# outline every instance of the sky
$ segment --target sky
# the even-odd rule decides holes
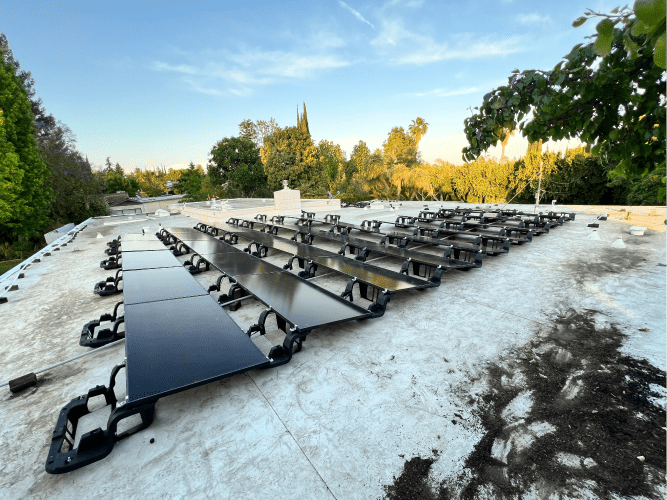
[[[296,125],[297,106],[306,103],[312,139],[337,142],[349,154],[360,139],[372,149],[380,147],[393,126],[408,127],[412,120],[420,116],[430,125],[419,146],[423,159],[430,162],[438,158],[462,165],[461,149],[466,146],[463,123],[486,93],[507,82],[512,70],[550,69],[577,44],[595,31],[594,20],[575,30],[570,24],[588,8],[607,13],[618,5],[606,0],[594,0],[585,4],[571,0],[472,0],[452,2],[428,0],[341,0],[216,2],[203,0],[150,2],[123,0],[61,4],[22,3],[0,5],[0,26],[22,68],[31,72],[47,111],[71,128],[77,139],[77,147],[96,166],[103,166],[107,157],[127,170],[187,166],[190,161],[205,166],[215,142],[238,134],[238,124],[245,119],[268,120],[274,117],[281,127]],[[518,134],[509,140],[505,155],[517,158],[525,154],[527,141]],[[575,140],[547,143],[552,151],[580,144]],[[488,155],[500,157],[500,146],[489,150]]]

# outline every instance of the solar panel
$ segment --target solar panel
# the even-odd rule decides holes
[[[172,267],[182,267],[182,265],[169,250],[164,249],[162,250],[140,252],[142,251],[124,253],[120,258],[123,271]]]
[[[125,241],[121,239],[120,250],[121,252],[148,251],[163,250],[165,249],[165,245],[157,239],[135,240]]]
[[[199,233],[207,239],[201,240],[189,240],[185,239],[181,240],[183,244],[193,251],[201,255],[203,254],[226,253],[244,253],[241,249],[228,244],[214,238],[214,237]]]
[[[333,257],[312,257],[312,261],[323,266],[371,284],[379,288],[394,291],[431,287],[436,285],[435,284],[416,278],[403,275],[390,270],[362,263],[362,262],[340,256]]]
[[[150,269],[128,271],[123,273],[123,298],[125,305],[166,300],[209,294],[184,267],[170,267],[172,268]]]
[[[149,303],[125,305],[125,324],[127,368],[127,394],[130,402],[137,404],[183,390],[264,365],[268,360],[211,296],[203,296]]]
[[[269,306],[278,314],[303,330],[369,316],[370,312],[366,309],[362,308],[318,287],[314,284],[285,271],[276,273],[244,275],[237,278],[237,284],[252,294],[260,301]]]
[[[216,254],[202,254],[200,255],[213,266],[228,276],[235,277],[248,274],[261,274],[284,271],[279,267],[263,261],[261,259],[244,254],[247,258],[240,258],[236,253],[218,253]]]

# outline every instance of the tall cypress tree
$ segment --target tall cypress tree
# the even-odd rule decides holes
[[[303,113],[300,128],[310,136],[309,126],[308,123],[306,107],[305,102],[303,102]]]

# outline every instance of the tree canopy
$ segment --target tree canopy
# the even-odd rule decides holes
[[[223,138],[213,148],[210,153],[211,157],[208,167],[208,174],[212,182],[219,185],[227,184],[227,191],[234,196],[248,197],[267,195],[267,182],[259,151],[255,143],[248,139],[240,137]]]
[[[403,127],[394,127],[389,133],[387,138],[383,144],[383,157],[387,165],[393,165],[402,164],[408,167],[418,163],[418,153],[417,142],[414,136],[406,132]]]
[[[275,132],[264,140],[264,146],[261,151],[265,172],[267,176],[269,188],[273,191],[280,189],[282,180],[288,180],[289,186],[295,189],[299,189],[303,192],[309,191],[314,192],[318,190],[324,191],[325,181],[325,176],[319,160],[318,151],[309,134],[301,128],[295,127],[286,127]]]
[[[0,176],[3,185],[0,189],[0,234],[3,239],[8,239],[12,235],[19,235],[28,238],[37,237],[46,228],[48,221],[45,209],[51,200],[52,193],[47,182],[48,169],[41,156],[33,123],[34,117],[29,99],[22,82],[17,73],[17,64],[8,59],[11,54],[6,47],[0,44]]]
[[[591,43],[577,45],[551,70],[514,70],[507,84],[487,93],[479,110],[463,122],[469,145],[463,149],[463,160],[473,160],[490,147],[505,138],[502,130],[518,128],[530,142],[578,137],[582,142],[595,145],[591,151],[614,167],[613,175],[631,178],[658,170],[664,177],[665,160],[665,0],[636,0],[633,10],[616,8],[608,15],[589,11],[573,23],[574,28],[580,26],[589,18],[601,16]]]

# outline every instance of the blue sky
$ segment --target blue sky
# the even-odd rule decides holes
[[[245,119],[276,119],[281,127],[296,124],[296,105],[306,102],[311,133],[315,140],[326,139],[339,143],[348,154],[361,138],[373,149],[380,146],[393,126],[408,126],[412,118],[422,117],[431,125],[420,146],[425,161],[441,158],[461,165],[461,148],[466,145],[462,123],[486,93],[505,82],[513,69],[551,69],[572,47],[594,32],[595,21],[574,30],[570,24],[588,8],[607,13],[618,5],[605,0],[583,3],[574,1],[480,0],[450,2],[421,0],[240,2],[183,1],[137,2],[122,1],[0,5],[0,25],[23,68],[31,71],[47,110],[70,127],[78,138],[78,147],[97,166],[109,156],[125,168],[180,167],[191,161],[205,165],[211,148],[220,138],[238,135],[238,124]],[[508,157],[522,156],[527,143],[522,137],[512,137],[507,148]],[[493,148],[488,154],[500,156]]]

